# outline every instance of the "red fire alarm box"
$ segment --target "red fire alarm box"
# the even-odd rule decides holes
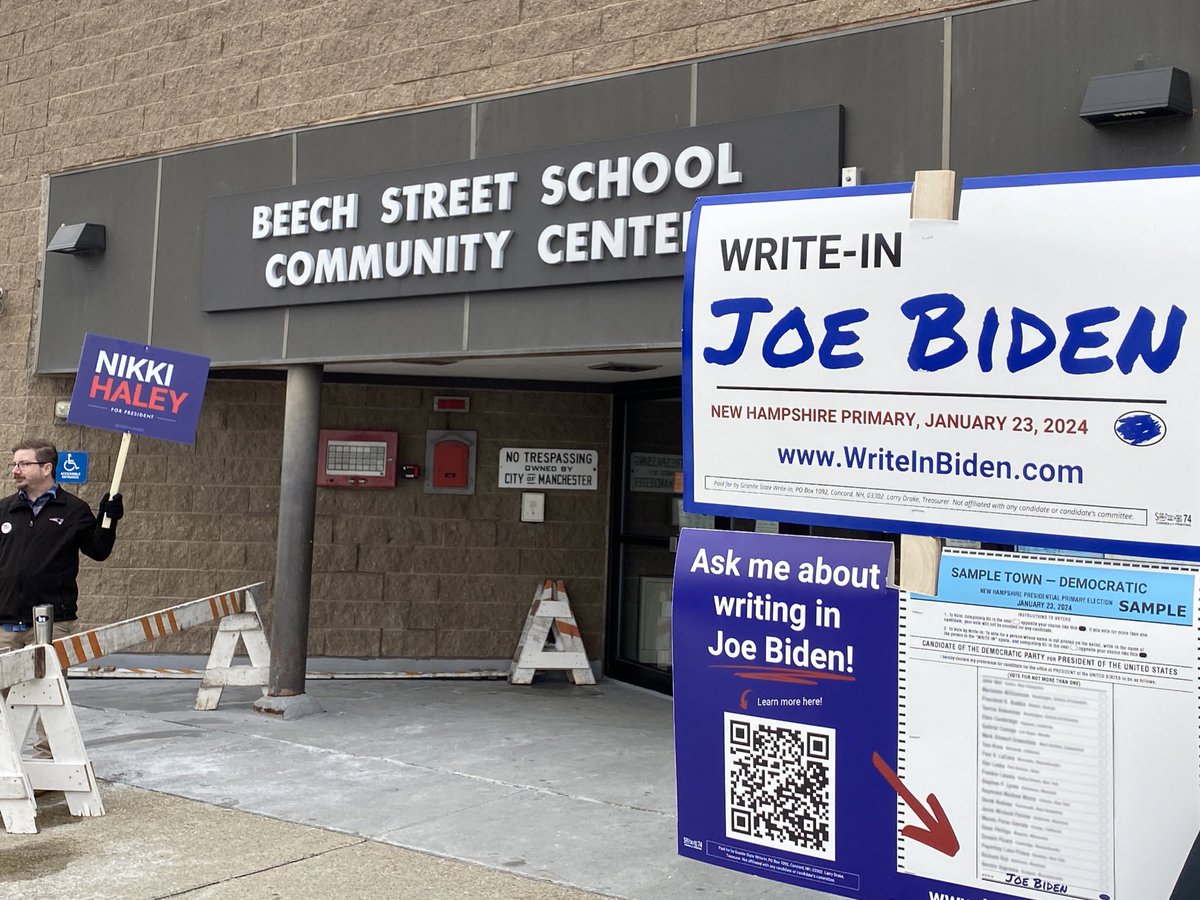
[[[466,442],[454,437],[447,437],[434,444],[433,451],[432,483],[435,488],[464,488],[468,486],[469,480],[470,447]]]
[[[323,430],[319,434],[317,485],[332,487],[395,487],[396,481],[397,432],[334,430]]]
[[[433,493],[474,493],[475,469],[476,433],[459,431],[428,431],[426,438],[426,491]]]

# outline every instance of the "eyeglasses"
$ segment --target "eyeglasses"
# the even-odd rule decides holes
[[[34,460],[35,461],[15,461],[10,465],[10,469],[23,469],[32,466],[37,466],[49,464],[50,463],[45,463]]]

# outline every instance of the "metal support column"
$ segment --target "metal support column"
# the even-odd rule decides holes
[[[294,718],[323,710],[305,694],[305,681],[311,583],[321,391],[323,370],[320,365],[297,365],[288,368],[286,392],[271,643],[271,661],[267,696],[255,703],[255,711],[284,718]]]

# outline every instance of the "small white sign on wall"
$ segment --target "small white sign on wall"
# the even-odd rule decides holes
[[[501,448],[499,458],[498,487],[505,488],[579,490],[598,490],[598,452],[594,450],[531,448]]]

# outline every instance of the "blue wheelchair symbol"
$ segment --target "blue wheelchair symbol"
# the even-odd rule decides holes
[[[58,470],[56,474],[56,480],[61,483],[67,483],[78,484],[87,482],[88,460],[88,454],[80,451],[64,451],[59,454]]]

